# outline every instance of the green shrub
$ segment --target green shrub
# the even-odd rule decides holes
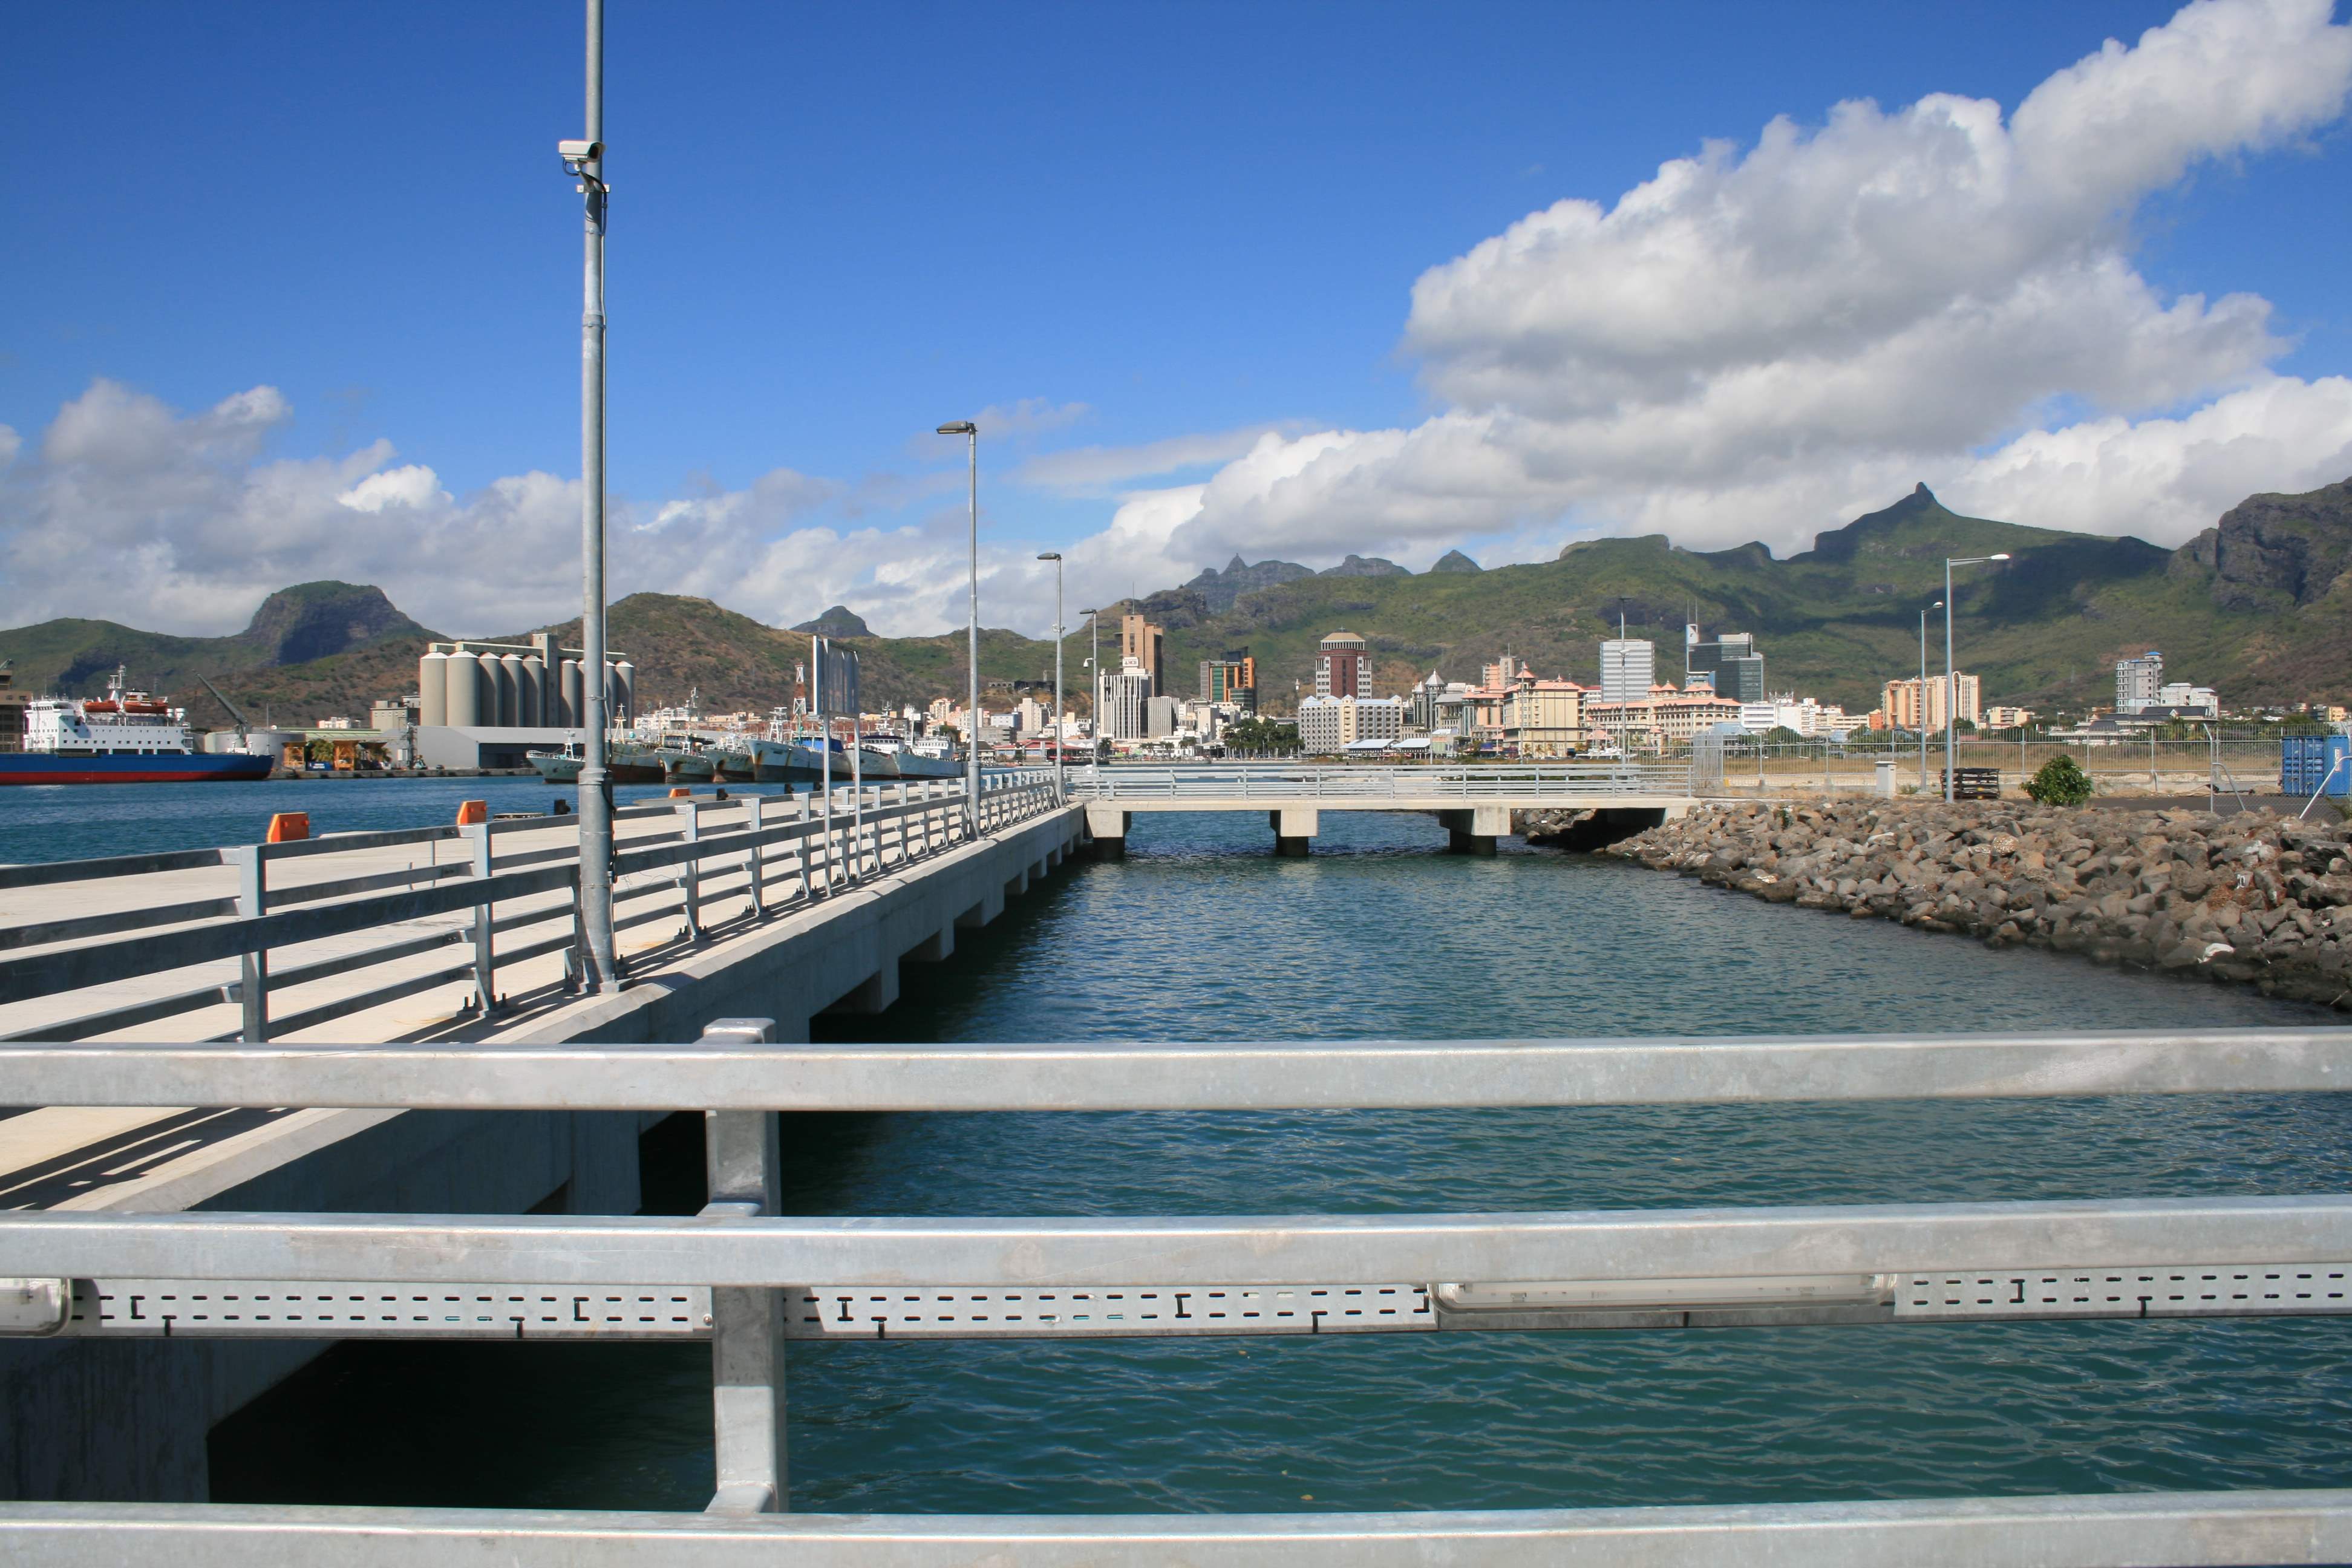
[[[2091,778],[2070,756],[2061,755],[2047,762],[2025,785],[2026,794],[2038,803],[2048,805],[2071,806],[2081,805],[2092,796],[2095,786]]]

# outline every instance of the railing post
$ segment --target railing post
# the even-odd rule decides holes
[[[785,1440],[784,1346],[785,1291],[769,1287],[725,1287],[710,1291],[716,1489],[706,1512],[741,1515],[785,1511],[788,1500]],[[706,1111],[706,1162],[709,1200],[702,1215],[720,1219],[776,1215],[781,1205],[779,1118],[772,1111]],[[730,1018],[711,1023],[700,1037],[706,1047],[772,1043],[775,1021],[765,1018]]]
[[[896,845],[898,863],[905,864],[912,859],[908,836],[908,815],[910,786],[903,780],[896,785]]]
[[[800,898],[804,902],[813,897],[813,884],[810,837],[804,830],[795,841]],[[796,796],[799,821],[804,826],[810,821],[811,796],[804,793]]]
[[[755,919],[764,919],[767,912],[763,890],[764,847],[760,838],[764,827],[764,797],[755,794],[745,796],[746,823],[752,840],[746,864],[751,913]]]
[[[245,952],[241,959],[241,1041],[256,1045],[267,1041],[268,1024],[268,964],[267,949]],[[252,921],[265,914],[267,903],[266,846],[255,845],[239,848],[240,881],[239,917]]]
[[[704,935],[699,918],[699,887],[698,860],[691,855],[682,862],[679,882],[683,894],[683,905],[687,932],[690,939],[699,941]],[[699,802],[689,798],[677,803],[676,811],[683,819],[683,836],[689,851],[693,850],[699,841],[698,822]]]
[[[485,1018],[497,1010],[493,929],[494,906],[486,894],[474,909],[473,964],[480,1013]],[[474,877],[485,885],[493,874],[493,837],[490,821],[468,825],[464,830],[472,840]]]

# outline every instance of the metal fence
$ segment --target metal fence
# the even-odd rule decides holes
[[[1728,1507],[1168,1518],[789,1516],[782,1373],[791,1340],[1608,1329],[2112,1318],[2118,1334],[2156,1318],[2352,1314],[2352,1194],[1539,1213],[1181,1217],[808,1218],[781,1213],[777,1110],[1019,1111],[1734,1103],[2126,1094],[2340,1091],[2352,1085],[2352,1029],[2111,1035],[1307,1044],[773,1047],[765,1020],[731,1020],[687,1047],[0,1045],[0,1096],[26,1103],[702,1110],[710,1201],[697,1217],[42,1212],[0,1214],[0,1321],[18,1334],[707,1338],[712,1346],[717,1490],[705,1514],[0,1503],[0,1555],[66,1568],[143,1558],[186,1567],[314,1560],[411,1565],[491,1555],[515,1564],[1130,1563],[1249,1564],[1473,1563],[2065,1565],[2316,1563],[2352,1562],[2352,1490],[2289,1490]]]
[[[509,835],[566,826],[562,818],[527,816],[451,826],[339,835],[280,843],[0,868],[0,889],[79,887],[93,902],[119,901],[123,907],[1,929],[0,1005],[74,992],[104,993],[124,983],[234,957],[239,976],[121,1003],[0,1038],[81,1039],[233,1002],[242,1010],[235,1037],[253,1042],[315,1026],[442,985],[471,983],[475,1010],[496,1012],[507,1004],[500,977],[533,958],[567,953],[560,988],[571,989],[577,974],[577,841],[500,853]],[[617,810],[616,820],[660,826],[625,837],[614,857],[617,930],[682,917],[683,935],[697,942],[954,846],[968,837],[963,780],[912,783],[835,793],[832,816],[813,816],[813,795],[680,798]],[[978,816],[983,835],[1055,807],[1061,799],[1050,769],[984,775]],[[273,965],[273,951],[456,916],[459,921],[357,949]],[[273,1011],[272,995],[301,984],[394,965],[399,975],[294,1009]],[[188,898],[133,879],[228,865],[239,871],[236,894]],[[423,845],[428,862],[366,870],[372,857]],[[744,904],[726,920],[710,919],[710,902],[740,897]],[[420,967],[410,961],[455,948],[460,956]],[[459,854],[444,863],[439,847],[454,840]],[[324,869],[289,883],[284,871]]]
[[[1265,800],[1271,805],[1311,799],[1352,801],[1385,798],[1412,801],[1554,798],[1576,800],[1629,795],[1688,795],[1693,773],[1685,763],[1626,761],[1549,764],[1292,766],[1267,764],[1160,767],[1112,765],[1075,767],[1068,775],[1072,799],[1139,799]]]
[[[2158,741],[2144,737],[2101,745],[2039,739],[1960,737],[1955,748],[1958,766],[1995,770],[2002,790],[2014,795],[2047,763],[2063,755],[2089,773],[2099,795],[2128,797],[2281,794],[2281,739],[2275,735]],[[1735,737],[1727,746],[1724,778],[1730,787],[1786,785],[1804,781],[1832,790],[1869,790],[1879,761],[1892,762],[1898,792],[1921,791],[1921,754],[1915,736],[1893,743],[1856,737],[1843,744],[1821,741],[1776,743]],[[1939,794],[1945,760],[1942,736],[1930,736],[1925,764],[1925,793]]]

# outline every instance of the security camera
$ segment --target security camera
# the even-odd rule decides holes
[[[602,142],[583,140],[566,140],[559,142],[559,154],[567,163],[596,162],[601,159],[603,149]]]

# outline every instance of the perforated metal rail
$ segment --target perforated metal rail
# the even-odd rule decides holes
[[[719,1489],[703,1516],[0,1503],[0,1557],[62,1568],[142,1560],[187,1568],[314,1561],[423,1565],[488,1549],[507,1564],[794,1563],[1335,1563],[1937,1564],[2022,1568],[2352,1563],[2352,1491],[2269,1491],[1713,1508],[1244,1517],[907,1518],[787,1515],[781,1371],[790,1341],[1686,1329],[1731,1324],[1910,1325],[2035,1319],[2143,1320],[2352,1313],[2352,1194],[1470,1215],[817,1219],[780,1213],[776,1110],[1196,1110],[1731,1102],[2342,1089],[2352,1085],[2352,1031],[1207,1046],[773,1047],[762,1021],[725,1022],[692,1047],[530,1047],[0,1044],[0,1100],[47,1103],[704,1110],[711,1202],[692,1218],[80,1212],[0,1213],[0,1331],[79,1336],[709,1340]]]

